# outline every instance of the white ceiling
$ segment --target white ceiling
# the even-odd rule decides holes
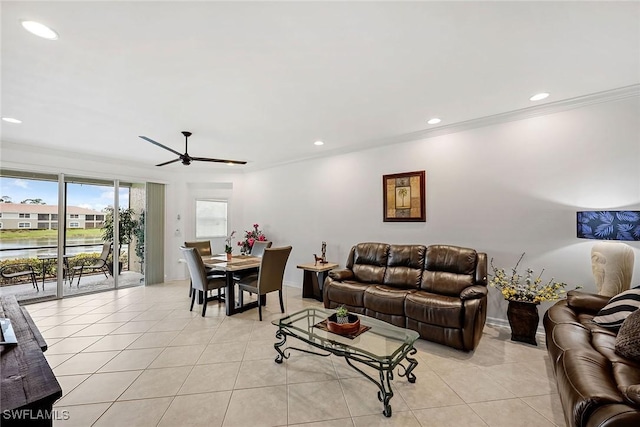
[[[640,2],[577,2],[365,2],[281,3],[269,2],[1,2],[2,34],[1,115],[22,119],[22,125],[2,124],[1,141],[140,162],[144,166],[171,160],[175,156],[137,137],[142,134],[182,152],[184,143],[180,130],[192,131],[189,154],[249,161],[248,167],[259,167],[351,149],[435,127],[425,122],[433,116],[442,117],[441,126],[530,107],[529,96],[540,91],[551,92],[548,103],[640,83]],[[20,20],[35,20],[50,26],[61,35],[58,41],[41,40],[22,29]],[[221,168],[225,165],[195,164],[190,167]],[[326,142],[322,148],[312,145],[318,138]],[[178,162],[165,168],[183,168]]]

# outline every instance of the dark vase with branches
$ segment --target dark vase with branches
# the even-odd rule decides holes
[[[120,208],[118,217],[119,219],[119,229],[118,266],[118,273],[120,273],[122,267],[122,263],[120,260],[122,245],[128,245],[131,243],[133,234],[138,225],[138,221],[134,219],[135,211],[131,208],[126,209]],[[105,220],[102,229],[103,230],[102,235],[104,241],[109,241],[113,243],[114,233],[114,211],[113,207],[107,207],[105,210]],[[108,267],[113,275],[113,255],[111,254],[108,260]]]

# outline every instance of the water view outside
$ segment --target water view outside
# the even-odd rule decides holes
[[[0,180],[0,266],[19,261],[28,261],[35,269],[39,289],[35,289],[27,275],[18,281],[14,279],[0,281],[0,295],[14,294],[19,301],[55,296],[56,262],[58,245],[57,180],[13,178],[2,176]],[[59,221],[61,227],[66,227],[66,239],[64,243],[65,263],[65,278],[64,295],[113,288],[115,278],[110,274],[106,278],[102,271],[84,268],[81,284],[79,278],[72,282],[69,277],[80,270],[72,268],[77,265],[95,263],[95,259],[103,249],[105,220],[114,202],[114,186],[102,184],[78,182],[66,182],[67,215]],[[128,274],[119,281],[119,286],[139,285],[144,283],[142,256],[136,255],[143,252],[135,244],[127,244],[121,234],[120,260],[122,264],[122,271]],[[130,189],[127,184],[120,187],[119,202],[121,211],[129,208],[132,193],[137,217],[143,213],[145,188],[144,184],[133,184]],[[132,243],[139,240],[143,243],[143,237],[133,239]],[[112,273],[118,274],[117,268]]]

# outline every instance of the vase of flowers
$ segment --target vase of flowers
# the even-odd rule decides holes
[[[537,306],[542,302],[558,300],[565,291],[566,283],[556,281],[552,278],[544,284],[541,278],[544,268],[536,278],[532,269],[527,268],[525,276],[518,274],[518,267],[525,254],[524,252],[509,274],[504,269],[495,267],[492,258],[490,263],[493,274],[489,284],[499,289],[504,298],[509,301],[507,316],[512,331],[511,340],[537,345],[535,337],[539,322],[539,318]]]
[[[232,252],[233,248],[232,247],[231,242],[235,234],[235,231],[231,231],[233,232],[225,239],[225,251],[227,259],[227,261],[231,261],[232,257]]]
[[[250,253],[255,241],[266,241],[267,239],[263,232],[259,228],[259,224],[255,223],[257,224],[253,224],[253,229],[245,231],[244,239],[238,242],[238,246],[240,246],[240,250],[242,254]]]

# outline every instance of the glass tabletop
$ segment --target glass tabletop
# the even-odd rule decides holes
[[[308,308],[271,322],[292,336],[318,347],[323,348],[328,351],[352,354],[362,354],[381,362],[394,363],[402,359],[411,348],[419,336],[418,332],[392,325],[383,321],[359,314],[357,315],[362,325],[370,327],[370,329],[352,339],[326,331],[315,326],[336,311],[318,308]]]

